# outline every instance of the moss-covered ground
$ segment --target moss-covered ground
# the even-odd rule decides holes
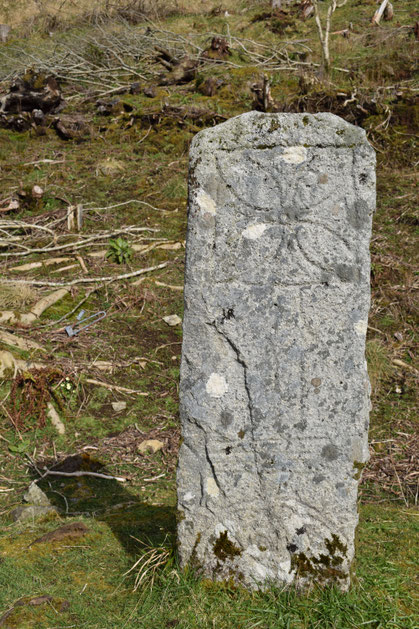
[[[85,209],[82,235],[134,226],[157,230],[124,237],[133,244],[168,244],[138,252],[123,264],[89,253],[109,247],[109,237],[79,252],[86,266],[55,272],[57,268],[77,263],[77,259],[19,274],[10,267],[47,258],[38,254],[0,258],[3,276],[62,283],[78,278],[114,276],[167,262],[165,267],[130,280],[96,284],[98,288],[67,320],[60,320],[84,298],[93,285],[78,284],[22,335],[44,346],[45,353],[12,349],[17,358],[42,361],[54,371],[48,393],[66,427],[66,435],[59,435],[47,419],[44,425],[34,392],[39,374],[14,385],[6,377],[0,386],[0,626],[45,629],[53,627],[218,629],[411,628],[417,626],[418,610],[414,595],[418,553],[417,534],[417,367],[414,362],[417,343],[417,209],[415,205],[417,116],[414,50],[415,6],[410,0],[397,2],[393,21],[374,29],[369,23],[376,6],[372,0],[348,4],[335,13],[333,32],[352,26],[349,38],[331,34],[332,72],[329,82],[320,74],[320,49],[313,19],[303,21],[291,10],[287,17],[270,16],[269,3],[242,1],[204,6],[178,4],[160,16],[157,27],[204,44],[213,32],[231,39],[232,54],[224,63],[199,67],[197,79],[183,85],[157,86],[157,79],[141,82],[140,93],[117,95],[125,106],[108,116],[99,116],[89,85],[60,81],[67,104],[63,113],[82,116],[89,131],[74,140],[63,141],[50,126],[42,135],[35,129],[19,132],[0,128],[0,201],[20,192],[20,209],[5,217],[27,221],[50,216],[61,239],[66,237],[66,207],[80,203]],[[355,583],[349,593],[316,589],[305,595],[290,590],[250,593],[228,585],[212,584],[178,568],[175,550],[176,519],[175,470],[179,439],[178,384],[181,329],[162,320],[167,314],[181,316],[187,193],[187,155],[192,136],[203,127],[253,108],[252,85],[262,80],[263,71],[244,52],[255,43],[287,49],[288,58],[304,62],[290,70],[267,71],[275,104],[282,111],[332,111],[365,128],[378,154],[378,198],[372,243],[372,304],[369,324],[367,354],[372,385],[371,460],[362,475]],[[48,50],[63,38],[97,33],[97,23],[80,20],[80,2],[73,2],[71,14],[61,14],[52,38],[45,31],[48,14],[34,12],[21,29],[15,28],[10,43],[0,45],[0,57],[11,71],[23,52]],[[41,468],[59,463],[61,470],[98,472],[127,479],[123,482],[90,477],[48,476],[38,483],[60,514],[40,521],[13,522],[12,511],[22,504],[23,493]],[[62,524],[82,521],[89,533],[79,538],[31,545],[34,540]],[[145,562],[153,551],[169,553],[151,586],[151,568],[135,593],[133,589],[140,566],[125,574],[143,554]],[[82,307],[87,315],[106,310],[107,317],[78,336],[68,338],[62,327],[73,322]],[[27,311],[32,303],[52,289],[40,286],[25,296],[17,290],[15,306]],[[146,438],[162,440],[164,449],[154,454],[140,455],[137,445]],[[198,89],[210,75],[224,81],[213,96],[204,96]],[[144,30],[157,16],[149,14],[131,27]],[[44,189],[43,199],[34,201],[29,193],[35,184]],[[156,97],[148,98],[142,89],[156,84]],[[106,11],[100,28],[120,28],[120,23],[106,22]],[[9,298],[0,285],[0,311]],[[124,401],[127,407],[116,412],[111,403]],[[42,236],[30,246],[47,244]],[[3,341],[0,350],[12,350]],[[128,83],[138,77],[123,76]]]

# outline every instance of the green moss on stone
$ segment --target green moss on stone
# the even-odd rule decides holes
[[[291,556],[291,571],[295,571],[298,577],[302,578],[313,577],[313,580],[320,584],[328,582],[335,582],[340,579],[346,579],[349,575],[339,567],[343,562],[347,552],[347,547],[339,538],[335,533],[331,538],[323,540],[329,554],[322,553],[317,557],[315,556],[309,557],[303,552],[296,553]]]
[[[361,476],[363,468],[365,467],[365,463],[355,460],[353,463],[353,467],[357,470],[353,477],[355,480],[359,480]]]
[[[227,531],[220,533],[220,534],[213,547],[213,551],[216,557],[222,561],[235,556],[239,556],[242,554],[242,550],[238,547],[230,540],[228,539],[228,535]]]

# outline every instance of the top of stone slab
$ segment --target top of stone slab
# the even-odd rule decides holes
[[[276,146],[293,146],[297,145],[323,147],[346,147],[351,148],[368,145],[365,131],[328,112],[315,114],[303,113],[299,114],[289,113],[264,113],[253,111],[232,118],[214,127],[202,130],[194,138],[192,144],[192,150],[203,143],[211,150],[232,150],[248,148],[270,148]]]

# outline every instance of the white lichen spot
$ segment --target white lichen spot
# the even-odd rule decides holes
[[[185,502],[189,502],[195,498],[195,496],[192,492],[188,492],[184,495],[183,500]]]
[[[218,497],[219,493],[219,489],[213,477],[208,477],[206,480],[206,493],[210,496],[214,498]]]
[[[289,560],[285,560],[287,561],[279,562],[278,567],[278,578],[280,581],[284,581],[287,583],[291,583],[294,577],[294,576],[291,570],[291,561]]]
[[[217,538],[219,537],[219,535],[226,532],[226,527],[221,523],[217,523],[214,528],[214,533]]]
[[[226,520],[222,523],[217,523],[214,528],[214,533],[217,538],[221,535],[220,534],[228,533],[228,537],[235,543],[237,543],[235,536],[237,527],[234,522],[230,520]]]
[[[357,334],[362,337],[365,337],[367,330],[368,321],[366,320],[359,320],[359,321],[355,323],[354,328]]]
[[[209,378],[206,385],[206,390],[208,394],[212,397],[217,398],[221,398],[228,390],[228,385],[226,379],[221,375],[217,373],[212,373]]]
[[[259,559],[263,553],[255,544],[251,545],[245,550],[245,553],[256,559]]]
[[[264,581],[273,574],[272,573],[266,566],[265,566],[260,563],[256,562],[255,561],[252,565],[252,570],[254,578],[258,581]]]
[[[285,149],[281,156],[284,161],[291,164],[299,164],[305,161],[307,157],[307,149],[303,146],[293,146],[285,148]]]
[[[247,239],[251,240],[255,240],[259,238],[264,233],[267,228],[267,225],[263,223],[256,223],[258,224],[253,224],[248,226],[242,233],[242,236]]]
[[[215,202],[205,191],[201,189],[197,194],[196,198],[196,202],[197,202],[200,208],[203,213],[208,213],[213,216],[215,216],[217,211]]]

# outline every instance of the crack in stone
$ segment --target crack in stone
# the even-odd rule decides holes
[[[206,324],[217,330],[216,331],[229,345],[235,354],[237,363],[241,365],[243,372],[243,379],[244,387],[247,397],[247,402],[249,414],[251,439],[253,445],[251,448],[254,456],[255,468],[259,481],[260,491],[261,498],[263,494],[262,474],[258,464],[257,457],[255,433],[255,421],[253,411],[251,394],[247,375],[248,367],[239,349],[223,330],[219,329],[215,321]]]
[[[205,453],[206,459],[209,465],[218,489],[224,497],[226,496],[225,492],[220,483],[216,473],[214,465],[210,457],[208,449],[208,445],[206,442],[204,446],[205,450]]]

